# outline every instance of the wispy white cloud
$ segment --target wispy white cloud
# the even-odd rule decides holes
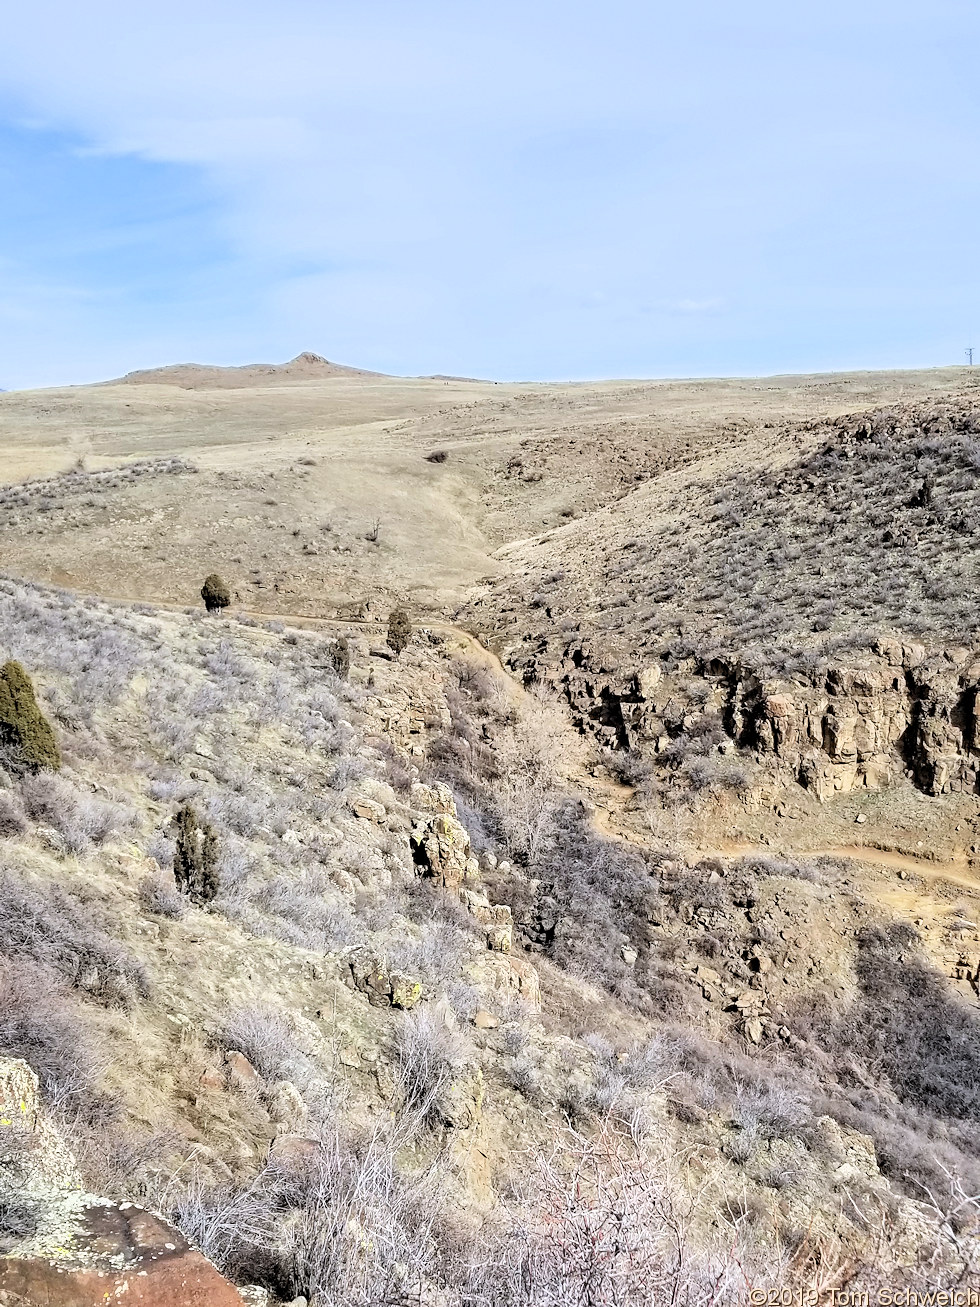
[[[150,241],[147,214],[139,219],[148,261],[174,267],[172,296],[165,309],[134,266],[131,294],[91,323],[110,351],[160,347],[171,357],[314,347],[369,366],[528,375],[755,370],[931,357],[969,327],[978,276],[944,256],[949,231],[972,221],[978,184],[961,162],[976,147],[975,83],[968,56],[980,17],[964,0],[934,0],[927,15],[917,0],[828,0],[817,9],[759,0],[682,7],[665,1],[500,0],[480,7],[451,0],[262,0],[178,0],[153,8],[115,0],[37,0],[6,15],[0,70],[9,119],[70,136],[79,161],[130,160],[145,185],[154,167],[186,169],[200,190],[202,223]],[[36,283],[56,256],[54,236],[37,259]],[[855,318],[850,288],[861,278],[867,308]],[[894,315],[894,287],[906,288],[907,323]],[[183,258],[181,243],[200,246],[200,260]],[[72,375],[70,345],[57,363]],[[78,311],[65,309],[65,340]],[[67,284],[59,266],[49,284]]]

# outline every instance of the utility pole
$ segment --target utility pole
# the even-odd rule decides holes
[[[965,354],[967,359],[967,365],[971,367],[973,366],[973,354],[974,352],[973,347],[970,347],[965,350]]]

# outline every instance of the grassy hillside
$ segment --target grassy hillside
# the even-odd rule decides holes
[[[829,1265],[849,1282],[866,1284],[927,1247],[952,1268],[963,1262],[934,1211],[908,1205],[927,1185],[945,1211],[963,1199],[942,1168],[970,1177],[980,1166],[975,1017],[934,967],[931,941],[880,910],[854,866],[832,860],[712,859],[596,830],[584,810],[590,755],[551,702],[523,694],[460,636],[421,632],[397,662],[381,640],[353,634],[350,680],[335,674],[334,633],[87,602],[8,581],[0,589],[1,650],[29,667],[65,759],[60,772],[3,773],[0,1055],[23,1056],[39,1071],[49,1107],[65,1125],[93,1189],[162,1207],[231,1274],[286,1299],[302,1291],[316,1303],[392,1301],[410,1291],[528,1304],[591,1275],[582,1250],[611,1219],[628,1232],[623,1252],[602,1263],[607,1291],[709,1303],[721,1282],[727,1298]],[[174,885],[176,815],[187,803],[214,832],[218,886],[214,900],[199,907]],[[16,1204],[6,1205],[6,1237],[16,1238]],[[569,1192],[569,1168],[590,1180]]]
[[[0,719],[0,1057],[27,1059],[92,1191],[161,1209],[259,1303],[538,1307],[576,1302],[746,1303],[754,1291],[978,1283],[980,1156],[980,646],[973,627],[980,457],[974,378],[968,370],[778,379],[508,387],[464,380],[379,378],[306,362],[228,375],[181,369],[98,387],[2,396],[0,660],[23,666],[58,745],[28,759]],[[38,1233],[6,1167],[24,1140],[0,1125],[0,1256]],[[198,593],[212,571],[228,582],[231,607],[208,616]],[[397,656],[385,624],[403,606],[415,631]]]
[[[972,405],[948,403],[893,408],[758,433],[743,445],[736,459],[715,455],[672,477],[661,477],[612,508],[554,533],[532,549],[518,546],[507,555],[520,582],[498,587],[514,596],[500,605],[515,630],[536,638],[560,639],[562,632],[579,631],[635,651],[639,658],[658,648],[714,647],[759,658],[775,652],[800,653],[836,637],[857,640],[892,630],[944,639],[972,637],[980,523],[980,412]],[[531,586],[530,615],[523,599]]]

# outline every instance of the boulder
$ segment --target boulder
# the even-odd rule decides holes
[[[422,995],[422,983],[400,972],[392,971],[390,975],[391,988],[390,993],[390,1002],[393,1007],[405,1010],[413,1008],[418,1002]]]
[[[250,1088],[258,1085],[260,1081],[259,1074],[244,1054],[236,1050],[231,1050],[225,1056],[231,1082],[241,1088]]]
[[[309,1119],[309,1110],[297,1087],[290,1081],[286,1080],[277,1083],[270,1098],[269,1109],[270,1120],[276,1125],[278,1134],[296,1134],[301,1132],[307,1127]]]
[[[513,921],[511,908],[504,904],[491,904],[485,891],[462,888],[459,893],[461,901],[473,917],[486,928],[487,947],[495,952],[510,953],[513,946]]]
[[[360,819],[369,821],[379,824],[384,824],[388,813],[382,804],[363,796],[359,795],[351,798],[348,805],[352,813]]]
[[[746,1021],[744,1027],[745,1033],[747,1037],[752,1043],[757,1044],[761,1043],[763,1037],[764,1029],[761,1019],[753,1017]]]
[[[365,995],[372,1006],[383,1006],[388,1005],[403,1009],[411,1009],[421,999],[423,990],[421,982],[403,973],[390,969],[385,959],[366,946],[359,946],[345,955],[342,964],[341,979],[350,987]]]
[[[470,854],[470,842],[467,832],[455,817],[443,812],[424,818],[416,826],[410,838],[413,859],[423,875],[432,879],[446,888],[457,889],[464,883]]]
[[[300,1135],[284,1134],[278,1136],[270,1143],[269,1160],[287,1168],[301,1167],[313,1161],[319,1153],[321,1146],[317,1140]]]
[[[59,1133],[41,1111],[38,1076],[26,1062],[19,1059],[0,1059],[0,1182],[18,1192],[43,1194],[57,1190],[77,1190],[82,1186],[76,1159]]]
[[[448,1128],[462,1130],[478,1123],[481,1119],[484,1096],[484,1083],[482,1073],[478,1067],[447,1084],[437,1097],[433,1107],[438,1120]]]
[[[202,1090],[214,1092],[223,1090],[225,1086],[225,1078],[217,1068],[213,1067],[208,1067],[200,1076],[198,1083]]]
[[[540,983],[538,973],[532,964],[516,955],[490,951],[484,954],[469,969],[469,975],[475,984],[485,989],[503,1002],[517,998],[523,999],[534,1011],[540,1006]]]
[[[0,1058],[0,1199],[7,1211],[8,1235],[0,1261],[0,1307],[106,1307],[106,1303],[141,1307],[242,1307],[243,1301],[235,1288],[164,1218],[130,1203],[118,1203],[83,1192],[74,1155],[41,1109],[37,1076],[24,1061]]]
[[[451,791],[445,784],[440,783],[434,786],[428,786],[416,781],[411,785],[410,798],[412,807],[426,813],[440,813],[455,816],[456,812],[455,802]]]
[[[160,1217],[134,1204],[119,1204],[77,1192],[49,1202],[39,1214],[39,1226],[35,1234],[0,1259],[0,1304],[4,1307],[106,1307],[107,1303],[130,1307],[244,1307],[241,1295],[179,1232]]]

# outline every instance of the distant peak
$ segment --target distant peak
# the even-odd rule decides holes
[[[179,364],[129,373],[115,384],[169,384],[188,389],[233,388],[266,385],[319,382],[332,377],[375,376],[379,374],[331,362],[322,356],[311,351],[304,351],[285,364],[249,364],[237,366],[211,366],[196,364]]]

